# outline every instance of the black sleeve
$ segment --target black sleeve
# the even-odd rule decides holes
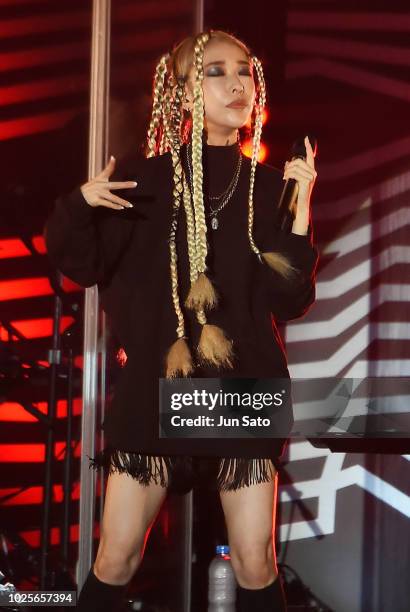
[[[277,230],[270,250],[278,252],[286,256],[296,271],[291,278],[287,279],[264,263],[265,272],[269,302],[272,313],[277,320],[286,321],[300,317],[306,312],[315,299],[315,272],[318,260],[318,253],[311,241],[311,235],[300,235],[293,233],[286,234]]]
[[[255,233],[256,243],[261,252],[278,252],[286,256],[296,271],[291,278],[287,279],[271,268],[264,261],[261,265],[264,285],[267,293],[269,306],[274,317],[280,321],[286,321],[300,317],[306,312],[315,299],[315,272],[318,260],[318,252],[313,243],[312,227],[309,226],[307,235],[302,235],[280,231],[277,216],[277,206],[283,187],[282,173],[274,167],[266,168],[260,169],[258,178],[261,186],[255,216]]]
[[[126,180],[135,180],[139,182],[135,189],[114,190],[114,193],[133,203],[134,209],[115,210],[102,207],[91,207],[86,201],[79,186],[67,195],[60,196],[57,200],[53,211],[47,221],[44,233],[48,254],[53,264],[65,275],[83,287],[89,287],[95,284],[103,284],[107,282],[130,241],[134,227],[141,213],[138,204],[138,194],[147,187],[147,180],[144,162],[136,157],[127,158],[120,162],[110,178],[111,181]]]

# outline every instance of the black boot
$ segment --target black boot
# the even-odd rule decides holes
[[[286,612],[286,602],[280,577],[279,575],[272,583],[265,587],[260,589],[247,589],[238,585],[237,590],[237,594],[238,612]]]
[[[92,566],[88,575],[79,596],[76,609],[85,612],[117,612],[122,604],[124,595],[128,585],[113,585],[100,581],[95,575]]]

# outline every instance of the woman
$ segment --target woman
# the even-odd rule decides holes
[[[45,229],[49,254],[61,271],[84,287],[98,283],[103,304],[127,356],[104,426],[108,445],[93,461],[93,467],[103,465],[109,472],[98,554],[79,597],[79,610],[114,610],[142,559],[147,536],[167,493],[185,494],[193,487],[199,457],[211,457],[227,527],[232,563],[238,583],[238,604],[240,612],[286,609],[272,541],[279,460],[287,438],[191,439],[158,438],[158,381],[159,377],[289,378],[283,347],[270,315],[284,321],[301,316],[314,300],[314,274],[317,258],[310,231],[310,197],[316,174],[312,149],[306,138],[307,159],[287,162],[284,174],[258,162],[265,91],[262,66],[241,41],[220,30],[185,39],[158,62],[153,85],[153,112],[148,132],[146,159],[128,158],[114,173],[115,161],[112,157],[102,173],[59,201]],[[297,209],[290,234],[275,229],[275,208],[285,179],[294,178],[298,184]],[[239,131],[252,117],[253,159],[241,156]],[[292,422],[291,405],[285,405],[284,419],[289,433]]]

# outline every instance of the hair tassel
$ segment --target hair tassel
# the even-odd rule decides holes
[[[209,309],[216,307],[218,303],[218,296],[212,283],[205,273],[201,272],[195,281],[191,286],[190,290],[185,302],[186,307],[192,310],[197,310],[206,308]]]
[[[277,272],[285,278],[290,279],[298,272],[296,268],[291,265],[287,257],[278,252],[265,252],[260,254],[261,255],[266,264],[273,270]]]
[[[228,338],[220,327],[207,323],[203,325],[197,351],[201,363],[208,364],[220,367],[233,367],[233,342]]]
[[[262,118],[266,100],[266,89],[262,65],[257,56],[252,56],[252,60],[258,80],[259,86],[259,90],[255,108],[256,112],[254,129],[253,127],[251,168],[250,175],[250,185],[248,199],[248,235],[250,244],[252,251],[272,269],[284,277],[288,279],[292,278],[297,271],[291,264],[287,256],[277,252],[267,252],[261,253],[254,240],[253,235],[254,209],[253,198],[256,168],[258,160],[260,148],[262,128],[263,123]]]
[[[181,376],[186,377],[190,375],[194,369],[191,351],[190,350],[185,337],[181,337],[174,342],[170,348],[166,356],[166,377],[171,379]]]

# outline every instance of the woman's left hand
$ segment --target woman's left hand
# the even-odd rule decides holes
[[[302,159],[296,159],[285,163],[284,180],[291,178],[295,179],[298,183],[297,210],[298,211],[309,208],[310,199],[312,191],[317,175],[314,162],[314,154],[308,137],[306,136],[304,140],[306,151],[306,161]]]

